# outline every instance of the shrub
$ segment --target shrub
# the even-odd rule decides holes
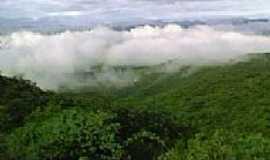
[[[125,150],[125,154],[133,159],[144,160],[155,159],[167,149],[171,147],[176,142],[174,141],[180,138],[183,139],[187,139],[192,133],[192,128],[182,125],[179,121],[174,115],[174,114],[161,108],[145,107],[116,107],[113,111],[117,115],[114,120],[118,123],[121,124],[119,130],[119,136],[124,143]]]
[[[29,122],[23,127],[16,129],[7,139],[8,145],[8,154],[10,158],[31,160],[32,159],[78,159],[81,157],[87,157],[98,160],[113,159],[120,159],[122,152],[122,148],[117,142],[116,135],[119,125],[115,123],[110,123],[112,116],[105,113],[101,113],[85,112],[79,109],[71,109],[56,113],[50,113],[48,118],[44,121],[38,122]]]
[[[162,139],[158,136],[150,132],[144,131],[143,131],[133,135],[132,137],[128,138],[124,145],[127,152],[126,158],[131,158],[137,160],[147,160],[156,159],[166,148],[165,141],[161,140]]]
[[[176,146],[158,159],[162,160],[260,160],[269,160],[270,150],[270,140],[266,138],[259,134],[252,135],[244,134],[237,134],[222,130],[218,130],[212,135],[207,136],[202,134],[198,134],[194,139],[189,140],[188,145],[186,148],[180,145],[176,145]]]

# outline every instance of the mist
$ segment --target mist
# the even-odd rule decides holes
[[[48,89],[56,89],[61,85],[66,84],[75,87],[81,84],[96,85],[101,82],[105,84],[110,83],[121,86],[130,85],[140,77],[136,73],[131,71],[119,72],[111,69],[112,66],[148,66],[157,65],[169,61],[174,60],[178,61],[178,66],[187,65],[194,65],[224,63],[234,59],[238,59],[250,53],[261,53],[270,51],[270,37],[261,35],[250,34],[246,34],[234,31],[217,30],[208,26],[197,26],[190,28],[183,28],[177,25],[172,24],[164,27],[153,27],[147,26],[137,27],[127,31],[118,31],[104,27],[98,27],[88,31],[80,31],[74,32],[68,31],[52,35],[29,32],[15,32],[9,35],[0,36],[0,69],[3,74],[11,76],[21,74],[25,78],[37,82],[38,86]],[[75,75],[86,73],[91,74],[96,71],[99,66],[101,66],[97,74],[85,80],[81,80]]]

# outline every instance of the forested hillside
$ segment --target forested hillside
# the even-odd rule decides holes
[[[187,66],[175,72],[161,72],[149,73],[145,71],[152,68],[139,68],[142,75],[140,80],[131,86],[119,89],[113,88],[100,88],[96,90],[77,92],[68,91],[56,92],[42,91],[34,83],[18,78],[8,78],[0,75],[0,119],[1,131],[0,159],[7,160],[18,159],[23,160],[37,160],[42,159],[69,160],[87,159],[92,160],[152,160],[256,160],[260,159],[265,160],[270,160],[270,54],[265,54],[251,55],[249,60],[234,63],[218,65],[211,65],[196,67]]]
[[[19,77],[7,78],[9,77],[0,76],[0,87],[1,91],[0,94],[0,98],[1,114],[5,114],[0,117],[1,121],[5,121],[1,124],[1,130],[6,129],[12,127],[12,125],[17,126],[19,126],[22,122],[25,117],[33,111],[34,111],[37,106],[45,105],[48,100],[47,93],[39,88],[33,83],[31,81],[23,80],[23,79]]]

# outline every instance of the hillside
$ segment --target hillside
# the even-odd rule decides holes
[[[135,86],[119,92],[126,93],[123,99],[122,97],[119,103],[125,103],[135,105],[142,105],[149,106],[153,105],[157,107],[165,107],[168,109],[178,113],[182,117],[184,121],[190,122],[198,128],[205,127],[206,130],[210,130],[214,128],[227,127],[235,128],[250,132],[255,132],[268,133],[268,130],[265,130],[269,122],[267,120],[269,115],[268,115],[270,103],[269,99],[270,95],[268,91],[270,88],[270,55],[264,54],[265,55],[256,56],[247,61],[240,62],[235,64],[220,65],[206,66],[196,70],[187,76],[182,72],[150,76],[146,77]]]
[[[39,88],[35,86],[35,84],[30,81],[24,80],[22,78],[16,77],[10,78],[3,76],[0,75],[0,86],[1,90],[0,97],[0,104],[4,105],[5,104],[9,103],[12,100],[16,98],[21,98],[23,99],[27,97],[27,95],[31,95],[34,97],[38,97],[46,92],[43,91]]]
[[[212,65],[197,67],[186,66],[178,71],[166,73],[162,72],[148,73],[152,68],[140,68],[141,79],[132,86],[119,89],[113,88],[101,88],[97,90],[78,92],[49,93],[41,90],[29,81],[14,78],[0,77],[0,106],[2,106],[2,117],[11,114],[20,115],[22,110],[28,113],[22,115],[20,121],[14,121],[10,123],[8,119],[1,117],[1,125],[12,129],[8,132],[3,132],[4,139],[2,147],[2,151],[6,159],[95,159],[99,160],[112,159],[122,159],[147,160],[151,159],[168,160],[214,160],[231,159],[242,160],[269,159],[270,149],[270,91],[270,54],[261,54],[259,55],[251,55],[249,59],[234,63],[218,65]],[[6,108],[12,109],[12,112],[6,112]],[[11,127],[6,125],[16,125]],[[17,122],[21,125],[16,126]]]
[[[7,121],[2,123],[1,124],[0,126],[1,130],[6,129],[12,127],[6,125],[12,125],[19,126],[22,122],[25,116],[29,114],[33,111],[34,111],[37,106],[39,106],[43,105],[47,103],[47,95],[49,94],[39,88],[33,83],[31,81],[25,80],[19,77],[7,78],[9,77],[1,76],[0,74],[0,90],[1,88],[0,97],[0,102],[1,110],[0,114],[3,115],[0,117],[1,121]]]

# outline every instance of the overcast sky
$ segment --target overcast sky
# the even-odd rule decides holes
[[[95,19],[110,20],[110,21],[117,20],[145,19],[154,20],[164,19],[177,20],[185,18],[202,18],[209,17],[232,16],[237,16],[266,17],[270,16],[270,0],[0,0],[0,18],[26,18],[37,19],[47,17],[77,17],[84,16]]]

